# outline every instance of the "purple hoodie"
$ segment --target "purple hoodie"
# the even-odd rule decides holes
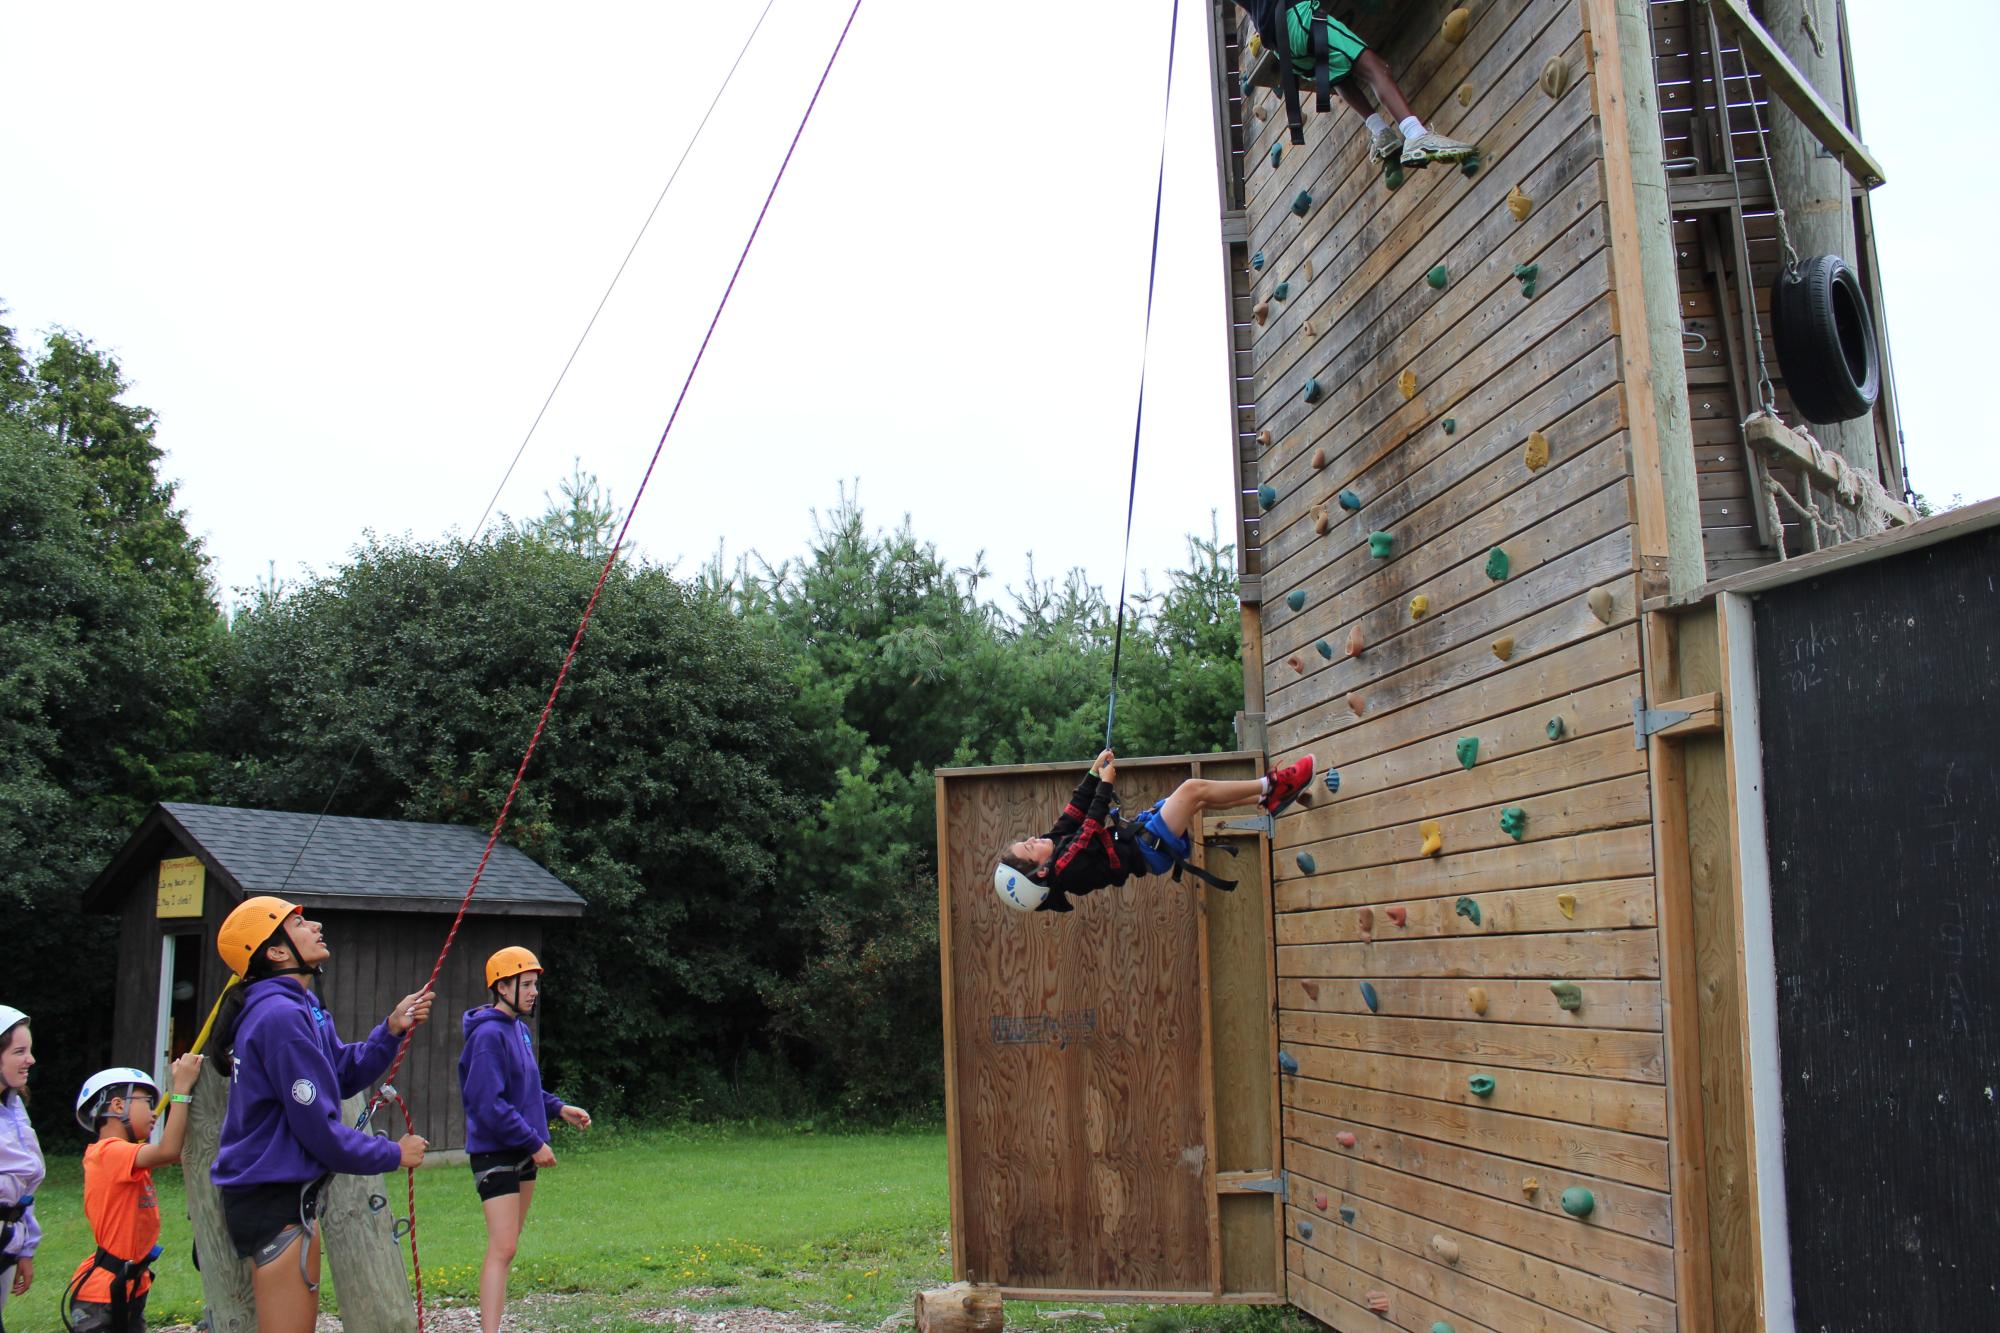
[[[340,1100],[365,1090],[388,1069],[399,1041],[380,1023],[363,1043],[342,1044],[331,1019],[312,994],[289,977],[271,977],[249,984],[233,1041],[234,1074],[218,1152],[210,1174],[215,1185],[228,1188],[309,1181],[329,1172],[368,1175],[394,1170],[401,1162],[398,1142],[359,1131],[340,1122]]]
[[[44,1179],[44,1164],[38,1141],[21,1097],[15,1093],[0,1094],[0,1206],[12,1206],[32,1197]],[[0,1264],[11,1264],[12,1260],[36,1255],[42,1231],[31,1203],[22,1220],[14,1226],[5,1257],[0,1257]]]
[[[566,1103],[543,1089],[530,1031],[526,1024],[489,1005],[466,1011],[463,1020],[464,1044],[458,1067],[467,1120],[466,1150],[470,1153],[511,1152],[533,1153],[549,1141],[549,1121],[558,1116]]]

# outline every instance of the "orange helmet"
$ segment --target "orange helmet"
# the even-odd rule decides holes
[[[486,983],[490,989],[502,981],[530,971],[538,972],[544,970],[535,955],[528,949],[518,946],[509,946],[494,953],[487,961],[485,971]]]
[[[246,976],[250,964],[257,952],[291,915],[303,913],[298,905],[273,896],[258,896],[246,899],[229,913],[217,934],[217,950],[224,963],[240,978]]]

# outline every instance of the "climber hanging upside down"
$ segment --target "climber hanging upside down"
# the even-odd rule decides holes
[[[1413,112],[1385,60],[1342,23],[1323,14],[1319,0],[1241,0],[1264,43],[1271,46],[1278,61],[1292,143],[1305,142],[1298,102],[1298,81],[1303,78],[1315,84],[1319,111],[1330,111],[1329,91],[1335,92],[1364,119],[1372,137],[1372,156],[1387,166],[1423,167],[1432,162],[1459,162],[1476,154],[1476,147],[1429,130]],[[1365,82],[1382,108],[1377,110],[1360,84]]]
[[[1000,899],[1015,910],[1072,911],[1069,896],[1123,885],[1130,876],[1171,874],[1178,881],[1183,870],[1220,889],[1235,886],[1186,863],[1193,850],[1191,829],[1203,811],[1257,802],[1274,815],[1288,806],[1311,782],[1316,762],[1310,754],[1259,779],[1233,781],[1189,779],[1128,824],[1119,820],[1115,798],[1116,759],[1108,748],[1099,755],[1047,835],[1008,843],[1001,850],[993,881]]]

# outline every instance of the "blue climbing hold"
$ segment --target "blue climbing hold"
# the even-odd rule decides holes
[[[1288,1074],[1296,1074],[1300,1070],[1296,1058],[1287,1051],[1280,1050],[1278,1061],[1281,1072]]]
[[[1280,281],[1274,288],[1272,293],[1273,299],[1280,301],[1288,300],[1289,293],[1289,281]]]
[[[1278,494],[1274,486],[1267,483],[1260,486],[1258,492],[1260,506],[1267,512],[1273,508],[1278,500]]]
[[[1337,793],[1340,789],[1340,775],[1338,770],[1329,770],[1325,775],[1323,781],[1329,793]]]
[[[1358,494],[1351,490],[1342,490],[1338,496],[1338,502],[1341,508],[1353,512],[1358,512],[1362,506],[1362,502]]]
[[[1295,860],[1301,872],[1307,875],[1316,874],[1316,860],[1310,853],[1301,852],[1296,855]]]
[[[1323,389],[1319,381],[1315,378],[1308,378],[1303,393],[1304,401],[1310,404],[1319,402],[1323,396]]]
[[[1379,997],[1372,984],[1363,980],[1359,985],[1361,996],[1371,1013],[1379,1012]]]
[[[1311,209],[1313,198],[1309,190],[1301,190],[1292,202],[1291,208],[1294,213],[1302,217]]]
[[[1287,595],[1286,601],[1291,610],[1295,612],[1302,610],[1306,602],[1307,595],[1304,589],[1295,589]]]
[[[1332,658],[1334,650],[1328,642],[1322,640],[1316,642],[1315,646],[1322,658],[1330,660]]]
[[[1343,1222],[1351,1225],[1355,1222],[1357,1214],[1354,1208],[1350,1206],[1341,1206],[1338,1211],[1340,1217]]]
[[[1254,254],[1251,261],[1251,266],[1256,270],[1261,270],[1265,264],[1265,255],[1260,251]]]
[[[1282,142],[1273,143],[1270,152],[1270,159],[1271,165],[1276,166],[1279,164],[1282,156]]]
[[[1310,1239],[1314,1233],[1313,1224],[1309,1221],[1301,1219],[1296,1223],[1298,1233],[1302,1239]]]

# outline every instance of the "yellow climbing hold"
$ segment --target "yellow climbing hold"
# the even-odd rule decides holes
[[[1603,623],[1608,625],[1611,621],[1613,613],[1613,600],[1611,592],[1605,588],[1595,588],[1587,595],[1587,604],[1593,615]]]
[[[1542,90],[1552,99],[1559,99],[1569,86],[1569,68],[1560,56],[1552,56],[1543,68],[1539,81]]]
[[[1540,1189],[1539,1181],[1535,1178],[1530,1177],[1522,1179],[1521,1188],[1525,1196],[1532,1198]]]
[[[1538,430],[1531,432],[1524,450],[1524,462],[1530,471],[1538,471],[1550,462],[1550,447],[1546,435]]]
[[[1565,892],[1557,894],[1556,903],[1563,916],[1567,919],[1574,919],[1576,907],[1576,899],[1574,893]]]
[[[1476,1015],[1484,1015],[1488,1008],[1488,996],[1484,987],[1473,987],[1468,989],[1467,998],[1469,1006]]]
[[[1409,609],[1412,621],[1418,620],[1428,613],[1430,603],[1427,595],[1419,594],[1412,598]]]
[[[1503,661],[1509,661],[1514,653],[1515,641],[1512,636],[1505,636],[1492,642],[1491,647],[1496,657]]]
[[[1441,25],[1441,35],[1449,42],[1455,45],[1463,41],[1468,34],[1472,14],[1468,8],[1460,7],[1447,14]]]
[[[1253,31],[1250,37],[1248,45],[1248,52],[1253,59],[1261,55],[1262,49],[1262,43],[1261,34]]]
[[[1507,207],[1517,221],[1525,221],[1532,212],[1534,201],[1517,185],[1510,190],[1506,200]]]
[[[1465,83],[1459,89],[1457,95],[1460,106],[1469,107],[1475,98],[1476,94],[1473,84]]]
[[[1405,401],[1411,400],[1417,395],[1418,383],[1414,369],[1405,369],[1400,375],[1397,383],[1400,394]]]
[[[1422,841],[1420,854],[1426,857],[1437,856],[1441,851],[1442,844],[1441,825],[1436,821],[1424,821],[1418,826]]]

